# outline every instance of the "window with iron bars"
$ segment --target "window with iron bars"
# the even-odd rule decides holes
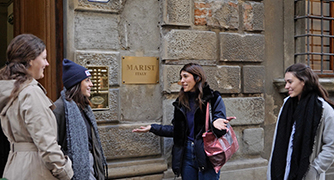
[[[321,77],[329,76],[334,78],[334,0],[295,0],[295,58],[297,62],[302,62],[306,63]]]

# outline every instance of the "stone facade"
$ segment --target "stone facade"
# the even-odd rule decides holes
[[[220,92],[225,103],[228,116],[237,116],[236,120],[231,121],[239,142],[240,147],[238,151],[232,158],[221,170],[221,179],[233,179],[238,180],[248,179],[259,180],[266,179],[267,161],[270,155],[273,132],[278,112],[284,97],[282,83],[283,72],[287,64],[292,64],[293,55],[288,47],[293,41],[281,37],[289,37],[282,20],[284,16],[283,7],[289,1],[266,0],[265,4],[263,0],[243,1],[237,0],[111,0],[106,3],[83,0],[69,0],[64,2],[65,43],[66,57],[84,66],[93,65],[103,65],[109,67],[109,109],[95,111],[101,138],[109,166],[109,179],[143,179],[153,180],[174,178],[171,169],[171,148],[173,144],[172,138],[161,138],[150,133],[140,134],[130,132],[135,128],[153,123],[170,124],[173,117],[173,110],[172,103],[176,98],[180,89],[178,83],[180,70],[185,63],[194,62],[202,65],[207,76],[211,88]],[[159,84],[123,84],[121,80],[122,72],[122,60],[124,56],[155,57],[159,58]],[[327,88],[332,88],[331,82],[327,83]]]

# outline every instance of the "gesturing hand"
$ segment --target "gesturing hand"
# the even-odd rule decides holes
[[[237,118],[235,117],[226,117],[226,119],[219,118],[214,121],[213,124],[214,127],[219,130],[226,130],[227,128],[227,124],[230,120],[235,119]]]
[[[142,133],[146,133],[147,132],[151,129],[151,125],[147,125],[149,126],[142,126],[139,128],[133,129],[132,132]]]

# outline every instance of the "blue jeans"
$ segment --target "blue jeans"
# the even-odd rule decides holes
[[[199,171],[199,170],[196,159],[195,158],[194,148],[194,144],[191,140],[187,142],[187,146],[183,160],[182,170],[181,174],[182,180],[219,180],[220,172],[220,170],[217,175],[215,171],[212,167],[204,171]]]

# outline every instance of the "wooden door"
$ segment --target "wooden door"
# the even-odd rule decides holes
[[[46,88],[48,97],[55,101],[59,95],[61,88],[61,64],[63,56],[63,46],[62,15],[62,0],[48,1],[50,0],[14,0],[14,36],[24,33],[30,33],[35,35],[43,40],[46,46],[47,52],[47,58],[50,65],[46,69],[44,73],[44,78],[38,81]]]

